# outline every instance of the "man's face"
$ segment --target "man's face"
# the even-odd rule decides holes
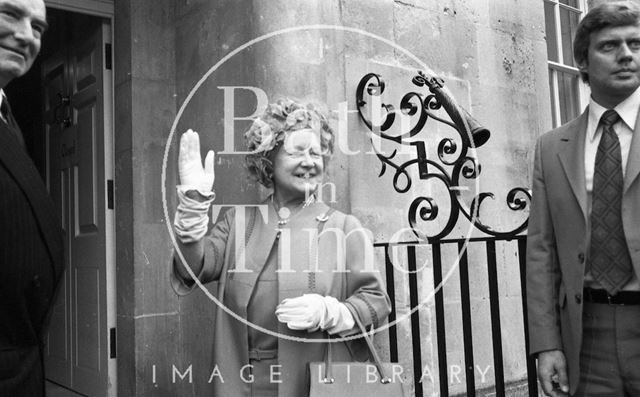
[[[613,107],[633,93],[640,84],[640,24],[623,26],[607,27],[595,32],[591,33],[586,65],[581,65],[580,69],[588,74],[592,95],[597,102],[606,107]]]
[[[0,0],[0,87],[4,87],[12,79],[23,75],[30,69],[40,49],[42,35],[46,28],[46,8],[43,0]]]

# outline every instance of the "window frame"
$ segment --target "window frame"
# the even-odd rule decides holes
[[[560,126],[563,122],[560,91],[560,74],[563,73],[576,76],[578,83],[578,96],[575,100],[577,109],[573,109],[574,114],[567,115],[565,122],[580,114],[582,110],[587,105],[589,98],[589,90],[587,84],[581,81],[579,70],[576,66],[565,64],[563,56],[565,52],[563,48],[562,31],[561,9],[579,13],[579,20],[583,17],[588,10],[587,0],[577,0],[577,8],[560,2],[560,0],[543,0],[543,7],[548,4],[553,6],[553,16],[554,20],[556,52],[555,56],[558,61],[549,60],[549,50],[547,46],[547,61],[549,77],[552,120],[553,128]],[[547,22],[546,19],[547,15],[545,10],[545,33],[548,41],[551,33],[546,31]],[[572,48],[568,50],[572,57]]]

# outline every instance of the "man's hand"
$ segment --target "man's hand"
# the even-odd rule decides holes
[[[198,133],[190,129],[181,136],[178,162],[179,168],[179,176],[181,185],[197,190],[201,193],[205,194],[211,191],[215,177],[214,168],[214,152],[211,150],[207,153],[203,169],[200,151],[200,143]]]
[[[568,396],[569,386],[566,365],[566,361],[564,353],[560,350],[551,350],[542,352],[538,354],[538,378],[541,384],[543,391],[546,396],[557,397]]]

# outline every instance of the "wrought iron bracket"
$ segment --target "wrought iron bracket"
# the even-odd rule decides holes
[[[416,87],[429,89],[427,94],[411,91],[402,96],[397,111],[394,105],[381,101],[387,85],[380,74],[370,73],[362,77],[356,89],[356,102],[360,118],[369,131],[373,149],[381,163],[379,177],[383,176],[389,168],[393,169],[393,186],[396,192],[404,194],[410,190],[413,182],[407,168],[417,165],[419,179],[428,182],[438,182],[444,185],[448,192],[451,208],[443,228],[429,235],[419,229],[418,222],[434,222],[443,214],[434,197],[421,196],[414,199],[408,208],[408,221],[415,235],[421,240],[431,241],[440,240],[449,235],[456,225],[461,214],[477,229],[488,235],[505,239],[513,238],[527,228],[528,218],[509,230],[499,230],[480,220],[480,207],[488,198],[495,199],[495,194],[488,192],[478,192],[468,205],[463,201],[461,182],[475,180],[480,177],[481,169],[474,149],[483,146],[490,138],[490,131],[481,125],[463,108],[453,98],[446,89],[444,80],[436,76],[429,76],[420,70],[411,81]],[[450,127],[459,133],[457,139],[446,137],[438,142],[436,159],[428,158],[426,144],[428,133],[425,128],[429,118]],[[397,145],[407,145],[415,147],[415,157],[401,164],[396,161],[397,148],[387,155],[376,147],[373,135]],[[506,198],[507,208],[512,211],[526,211],[532,196],[528,189],[517,187],[510,190]],[[391,135],[389,130],[400,119],[411,120],[400,124],[399,133]],[[443,108],[451,120],[439,116],[434,112]]]

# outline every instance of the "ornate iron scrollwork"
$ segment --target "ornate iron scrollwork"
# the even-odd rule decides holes
[[[409,206],[408,221],[415,235],[422,240],[439,240],[448,235],[456,225],[461,214],[479,230],[488,235],[508,239],[525,230],[528,223],[528,218],[510,230],[499,231],[480,220],[480,207],[487,198],[495,199],[495,194],[488,192],[478,192],[468,205],[463,201],[461,183],[479,178],[481,167],[472,149],[479,148],[490,139],[490,131],[481,125],[447,93],[442,78],[428,76],[420,71],[411,81],[418,87],[427,87],[430,92],[426,95],[411,91],[402,96],[398,110],[391,104],[381,101],[386,85],[381,75],[373,73],[366,74],[357,85],[356,102],[360,117],[371,133],[382,139],[398,145],[409,145],[415,147],[416,157],[401,164],[396,162],[397,148],[387,155],[377,148],[372,136],[372,146],[381,163],[380,178],[390,166],[395,172],[393,176],[393,187],[400,194],[410,191],[413,181],[407,168],[417,165],[419,178],[428,182],[438,181],[447,188],[451,208],[443,229],[429,236],[418,228],[418,222],[434,222],[442,213],[434,197],[416,197]],[[416,139],[418,133],[423,133],[429,118],[444,124],[458,132],[458,139],[447,137],[441,139],[437,146],[437,161],[427,157],[426,136]],[[528,189],[518,187],[510,190],[506,198],[506,205],[510,211],[525,211],[532,197]],[[389,129],[403,117],[398,134],[391,135]],[[443,108],[451,120],[440,117],[434,112]],[[367,109],[371,115],[371,120],[367,115]]]

